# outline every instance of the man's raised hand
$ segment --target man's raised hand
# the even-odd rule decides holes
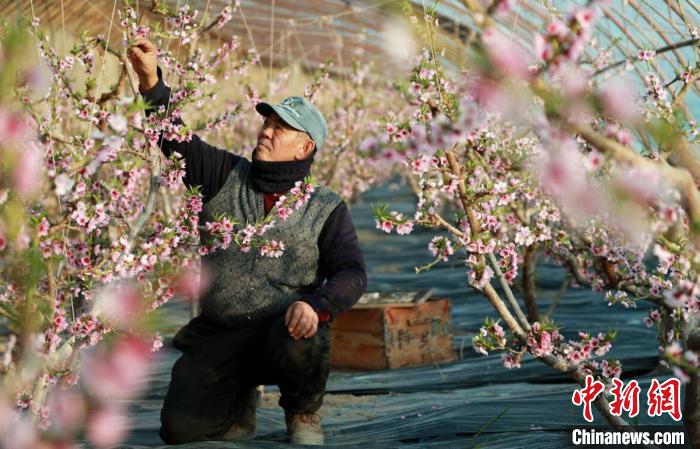
[[[142,93],[146,92],[155,86],[158,82],[157,69],[157,49],[153,43],[146,39],[138,39],[127,51],[128,57],[139,79],[140,84],[139,89]]]
[[[303,301],[296,301],[289,306],[285,315],[285,324],[291,337],[296,340],[300,338],[311,338],[316,334],[318,326],[318,316],[315,310],[307,303]]]

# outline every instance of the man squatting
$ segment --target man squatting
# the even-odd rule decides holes
[[[310,200],[284,221],[277,221],[268,236],[285,242],[284,256],[277,258],[262,258],[257,251],[243,252],[234,246],[202,256],[202,265],[211,274],[211,282],[200,299],[201,315],[193,319],[175,335],[172,345],[183,353],[175,364],[161,414],[160,436],[168,445],[205,440],[242,440],[254,438],[256,433],[256,409],[259,399],[256,385],[277,384],[281,394],[279,405],[283,408],[290,441],[296,444],[324,444],[318,411],[322,404],[329,368],[329,321],[355,304],[366,288],[365,265],[351,218],[344,201],[330,189],[319,186],[312,194]],[[315,153],[321,148],[327,133],[326,121],[316,107],[302,97],[290,97],[278,104],[258,103],[255,109],[265,118],[250,161],[204,142],[195,134],[189,142],[159,141],[162,151],[168,157],[176,150],[186,161],[185,185],[202,187],[203,207],[199,217],[201,225],[223,212],[243,225],[264,219],[280,196],[309,174]],[[128,51],[129,59],[140,80],[139,88],[145,100],[155,108],[169,105],[170,92],[157,65],[157,48],[147,40],[139,40]]]

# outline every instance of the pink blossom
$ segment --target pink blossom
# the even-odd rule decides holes
[[[556,19],[547,24],[546,31],[548,36],[555,37],[562,40],[567,36],[568,32],[568,28],[565,24],[560,21]]]
[[[290,208],[282,207],[278,209],[277,214],[278,218],[279,218],[284,221],[285,220],[290,217],[293,211]]]
[[[146,383],[147,377],[151,369],[152,357],[151,353],[152,343],[131,335],[119,336],[113,341],[111,351],[107,352],[104,348],[100,348],[96,353],[87,354],[83,362],[82,377],[88,390],[94,395],[100,398],[112,400],[132,398]]]
[[[41,178],[43,170],[43,156],[40,145],[36,142],[32,141],[27,144],[22,152],[22,156],[18,159],[17,164],[14,168],[14,172],[13,176],[14,186],[17,192],[22,198],[27,199],[31,197],[41,186]]]
[[[271,240],[270,242],[265,245],[261,247],[260,254],[264,256],[275,258],[281,257],[283,254],[285,249],[285,245],[281,242],[275,240]]]
[[[23,118],[19,115],[4,109],[0,109],[0,141],[2,141],[4,145],[12,145],[20,143],[28,139],[30,130]]]
[[[646,61],[648,61],[654,58],[656,54],[654,50],[639,50],[638,53],[638,59]]]
[[[604,355],[608,352],[609,352],[612,346],[610,343],[606,341],[597,348],[596,348],[595,352],[596,356],[600,357]]]
[[[567,58],[571,61],[575,62],[579,59],[583,52],[585,47],[585,38],[582,36],[576,36],[570,43],[567,49],[566,54]]]
[[[664,292],[665,302],[668,306],[673,308],[684,307],[688,307],[693,302],[697,302],[698,286],[694,283],[686,280],[682,280],[677,287],[672,290]]]
[[[484,346],[480,344],[478,344],[475,340],[473,343],[473,349],[477,352],[482,354],[486,356],[488,356],[488,352]]]
[[[497,0],[498,2],[496,13],[499,15],[506,15],[511,9],[510,0]]]
[[[430,168],[431,158],[425,155],[423,155],[411,161],[412,172],[417,175],[421,176]]]
[[[665,355],[672,358],[676,358],[680,356],[683,352],[683,349],[677,341],[673,341],[670,345],[666,347],[664,351]]]
[[[177,278],[173,282],[175,293],[179,295],[185,296],[188,300],[193,301],[200,297],[205,292],[209,286],[211,281],[211,274],[205,265],[201,265],[199,271],[189,268],[180,273]]]
[[[469,284],[476,288],[480,290],[484,288],[490,282],[493,277],[494,273],[493,269],[489,266],[483,267],[483,269],[479,278],[477,278],[478,273],[474,270],[470,270],[468,273],[468,278]]]
[[[507,369],[519,368],[521,367],[520,360],[519,358],[513,357],[513,355],[512,355],[508,353],[502,355],[503,361],[503,366]]]
[[[444,237],[436,236],[431,241],[428,246],[428,248],[432,255],[443,259],[443,261],[448,261],[450,254],[451,256],[454,252],[450,241]]]
[[[54,317],[53,325],[56,331],[60,332],[68,328],[68,322],[64,311],[59,309],[60,310],[56,310]]]
[[[497,323],[494,323],[493,327],[492,327],[494,335],[499,338],[504,338],[505,336],[505,332],[501,326]]]
[[[669,207],[667,206],[663,208],[662,213],[663,220],[669,223],[675,223],[678,219],[678,215],[677,211],[675,207]]]
[[[4,448],[21,449],[36,449],[40,447],[40,442],[36,427],[28,417],[12,416],[12,424],[8,426],[7,432],[0,433],[0,442]]]
[[[690,376],[683,369],[679,367],[674,365],[673,367],[672,365],[672,370],[675,377],[676,377],[684,384],[688,383],[690,380]]]
[[[530,72],[527,64],[523,56],[525,53],[522,48],[509,39],[495,28],[491,27],[484,30],[483,35],[483,40],[488,57],[495,67],[508,76],[512,76],[517,78],[526,79],[530,78]]]
[[[160,334],[156,334],[156,335],[153,340],[152,344],[151,349],[152,352],[156,352],[160,350],[162,348],[163,344],[162,337]]]
[[[591,170],[595,171],[599,170],[602,166],[604,161],[604,155],[595,149],[588,153],[587,158],[588,163]]]
[[[384,232],[389,233],[393,230],[393,226],[392,222],[387,220],[381,221],[377,220],[376,223],[376,228],[379,229],[383,230]]]
[[[542,357],[551,354],[554,349],[552,334],[546,331],[540,329],[539,323],[534,323],[538,326],[533,325],[533,326],[530,332],[530,336],[527,340],[527,346],[535,357]]]
[[[541,34],[537,33],[535,35],[535,54],[536,58],[543,62],[549,61],[553,56],[553,51],[552,47],[545,39]]]
[[[113,406],[106,408],[102,408],[92,412],[88,418],[86,433],[88,440],[98,448],[106,448],[111,447],[123,441],[128,434],[129,428],[129,422],[128,415],[125,410],[118,409]]]
[[[601,371],[603,376],[609,378],[618,378],[621,374],[621,367],[618,362],[609,362],[608,360],[604,360],[600,363]]]
[[[233,11],[236,10],[229,5],[226,5],[222,10],[219,18],[215,27],[217,29],[223,28],[225,24],[231,21],[233,17]]]
[[[516,233],[515,238],[515,243],[522,246],[528,246],[534,243],[534,237],[528,227],[521,226]]]
[[[124,133],[127,129],[128,124],[126,118],[122,115],[116,114],[118,115],[111,115],[108,119],[108,123],[111,128],[116,132],[120,134]]]
[[[407,223],[399,224],[396,226],[396,230],[399,235],[404,235],[409,234],[412,232],[413,226],[413,222],[405,222]]]
[[[660,245],[656,244],[653,248],[653,252],[658,259],[659,263],[657,267],[657,271],[661,274],[667,274],[672,265],[676,261],[676,256],[668,251]]]
[[[580,8],[574,12],[574,16],[576,20],[580,26],[583,30],[587,30],[591,28],[592,24],[595,19],[596,15],[596,10],[593,8]]]
[[[49,396],[47,402],[47,407],[52,420],[52,429],[63,434],[70,434],[78,429],[82,424],[86,414],[86,405],[84,397],[77,391],[73,389],[55,389]]]
[[[122,328],[128,328],[140,317],[143,312],[143,300],[139,291],[131,285],[109,285],[99,292],[95,300],[97,308],[105,319]]]
[[[607,84],[600,94],[606,112],[610,114],[620,121],[627,122],[633,119],[636,113],[636,106],[634,100],[634,93],[630,88],[628,83],[617,80]]]

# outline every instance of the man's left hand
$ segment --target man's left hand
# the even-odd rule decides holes
[[[296,301],[289,306],[285,315],[285,324],[291,337],[296,340],[300,338],[311,338],[316,334],[318,326],[318,316],[315,310],[307,303],[303,301]]]

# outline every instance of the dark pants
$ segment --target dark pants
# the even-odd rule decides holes
[[[161,413],[160,436],[166,444],[176,444],[205,440],[220,439],[234,423],[241,418],[248,400],[255,395],[256,385],[278,384],[281,394],[279,405],[289,413],[315,413],[321,407],[329,370],[330,330],[328,324],[320,325],[315,336],[309,339],[294,340],[289,334],[284,323],[284,316],[280,315],[235,328],[226,328],[207,321],[201,316],[195,318],[175,335],[173,345],[183,353],[173,367],[172,377]]]

